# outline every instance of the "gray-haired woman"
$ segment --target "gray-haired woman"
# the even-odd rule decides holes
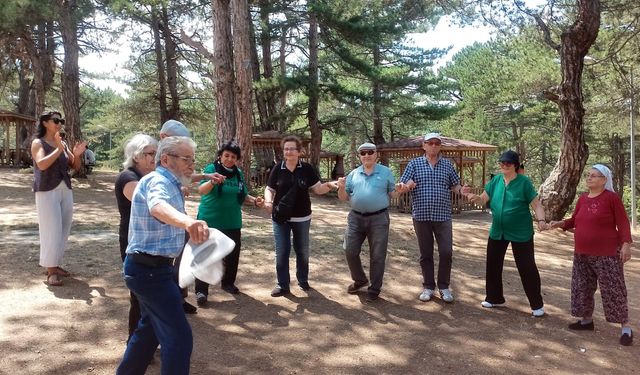
[[[128,245],[128,231],[130,218],[131,204],[131,199],[136,186],[142,177],[155,169],[155,159],[158,143],[154,138],[144,134],[137,134],[128,141],[124,148],[124,152],[125,160],[122,165],[125,169],[119,174],[115,183],[115,193],[120,216],[119,236],[120,250],[120,254],[123,262],[126,256],[125,252]],[[131,303],[129,313],[129,338],[137,326],[140,316],[140,308],[138,302],[132,292],[129,299]]]

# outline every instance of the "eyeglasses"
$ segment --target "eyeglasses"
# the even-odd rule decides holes
[[[585,178],[603,178],[606,176],[602,175],[594,174],[590,173],[586,173],[584,174]]]
[[[182,160],[189,165],[194,165],[196,160],[192,157],[181,156],[176,154],[166,154],[169,156],[178,158]]]
[[[282,149],[286,152],[297,151],[298,151],[298,149],[293,147],[286,147]]]
[[[441,142],[435,141],[426,141],[422,143],[429,145],[430,146],[441,146]]]
[[[152,151],[148,152],[143,152],[143,154],[148,156],[155,157],[155,156],[157,152],[155,151]]]
[[[372,155],[377,151],[373,150],[363,150],[359,152],[360,156],[371,155]]]
[[[65,124],[65,120],[64,119],[56,118],[51,118],[50,120],[54,122],[56,124],[63,124],[63,125]]]

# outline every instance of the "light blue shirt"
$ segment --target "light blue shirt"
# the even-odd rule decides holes
[[[378,164],[376,164],[372,173],[367,176],[362,165],[350,172],[346,179],[346,185],[345,192],[349,195],[352,209],[362,213],[367,213],[379,211],[389,206],[389,193],[395,189],[395,179],[392,172],[388,167]]]
[[[168,170],[159,166],[152,172],[143,177],[138,183],[132,196],[131,215],[129,227],[127,254],[142,253],[172,258],[177,257],[183,249],[185,241],[185,230],[174,226],[163,223],[151,215],[150,211],[156,205],[163,202],[170,205],[180,212],[185,212],[183,195],[181,189],[181,182]]]

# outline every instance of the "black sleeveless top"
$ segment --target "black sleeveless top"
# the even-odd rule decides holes
[[[71,189],[71,182],[68,170],[68,160],[66,154],[64,151],[51,166],[45,170],[40,170],[34,160],[34,175],[33,192],[39,192],[50,191],[54,189],[59,185],[61,181],[64,181],[68,188]],[[48,155],[55,151],[55,147],[48,144],[44,139],[39,138],[46,155]]]

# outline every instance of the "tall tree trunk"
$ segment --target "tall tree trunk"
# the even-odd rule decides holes
[[[171,118],[169,112],[167,102],[167,81],[164,61],[162,41],[160,34],[160,21],[158,15],[158,11],[154,6],[151,12],[151,25],[154,41],[154,50],[156,61],[156,67],[158,82],[158,100],[160,116],[160,123],[163,123]]]
[[[259,117],[259,123],[257,127],[260,131],[269,130],[268,120],[269,116],[265,96],[268,94],[263,90],[255,90],[254,95],[255,93],[256,104]],[[250,24],[250,40],[253,81],[257,83],[261,81],[260,68],[260,63],[257,51],[257,47],[255,35],[255,29],[252,22]],[[261,14],[262,16],[263,9],[262,11],[263,4],[267,0],[261,0],[259,5]]]
[[[281,30],[280,40],[279,55],[279,61],[280,79],[284,80],[287,74],[286,67],[286,52],[287,38],[288,28],[284,25]],[[279,117],[280,119],[277,124],[277,129],[283,133],[285,124],[284,117],[282,113],[286,107],[287,103],[287,91],[285,88],[281,88],[279,94]]]
[[[555,166],[550,175],[540,187],[540,199],[545,207],[546,218],[550,220],[559,220],[565,215],[575,196],[577,186],[588,157],[588,149],[584,137],[584,112],[581,80],[584,66],[584,58],[597,37],[600,25],[601,5],[600,0],[577,0],[576,15],[577,19],[572,26],[561,34],[561,43],[559,47],[562,75],[562,82],[555,93],[548,93],[547,97],[558,104],[561,117],[561,140],[560,154]],[[548,29],[544,34],[549,36]]]
[[[214,69],[216,108],[217,144],[218,148],[225,142],[235,137],[236,133],[235,101],[234,86],[233,53],[232,46],[231,23],[229,4],[229,0],[212,0],[213,14],[213,30],[214,58],[215,62]]]
[[[382,86],[378,78],[379,77],[374,77],[372,84],[373,104],[373,131],[374,135],[373,139],[375,144],[381,144],[385,143],[383,131],[383,123],[381,111],[382,103]],[[378,68],[380,65],[380,49],[376,46],[373,50],[373,62],[374,68]]]
[[[166,6],[163,3],[161,10],[161,18],[162,20],[160,24],[164,41],[165,51],[165,60],[167,76],[167,86],[171,100],[171,105],[169,106],[167,114],[170,119],[180,119],[180,104],[177,86],[178,79],[177,50],[176,44],[173,38],[169,22]]]
[[[80,109],[79,102],[80,94],[79,85],[80,81],[78,59],[79,61],[78,24],[77,6],[75,0],[60,0],[60,15],[59,19],[64,50],[64,54],[62,78],[62,100],[65,118],[66,122],[65,125],[68,142],[71,148],[78,140],[82,139],[80,124]],[[81,177],[86,177],[82,167],[76,176]],[[81,165],[84,166],[83,160]]]
[[[319,170],[320,151],[322,142],[322,132],[319,126],[318,113],[319,96],[318,81],[318,25],[317,16],[313,8],[315,1],[311,0],[309,3],[309,69],[308,67],[309,78],[307,91],[308,101],[308,110],[307,114],[311,137],[310,153],[309,162],[316,170]]]
[[[260,37],[262,50],[263,72],[264,78],[269,81],[272,81],[274,75],[273,72],[273,67],[271,46],[272,40],[270,22],[270,5],[268,0],[261,0],[260,17],[263,28]],[[271,88],[263,94],[266,103],[268,118],[267,130],[271,130],[280,128],[277,124],[277,100],[276,91]]]
[[[236,108],[236,119],[237,123],[236,136],[238,142],[243,152],[242,164],[245,177],[245,181],[250,182],[251,152],[253,125],[252,88],[252,75],[251,52],[249,10],[247,0],[232,0],[232,10],[233,38],[235,70]]]

